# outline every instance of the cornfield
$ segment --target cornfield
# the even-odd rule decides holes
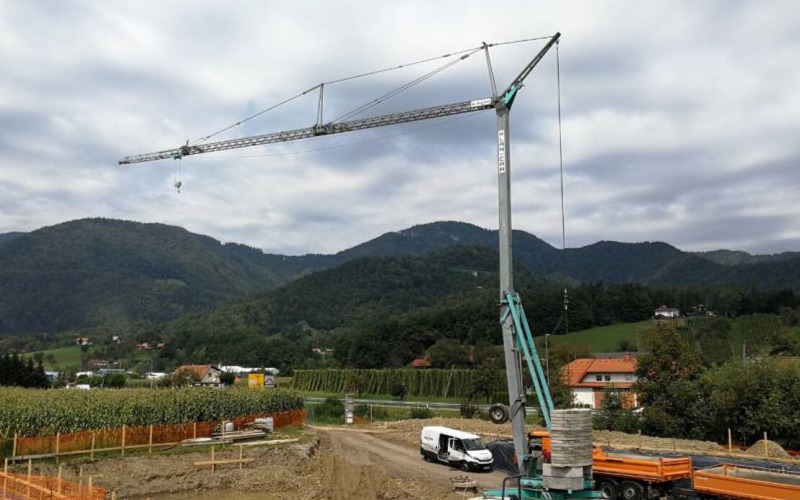
[[[388,394],[394,384],[404,384],[407,396],[448,397],[465,397],[471,388],[474,370],[435,370],[397,369],[395,370],[295,370],[292,383],[293,389],[305,391],[318,391],[336,393],[350,392],[368,394]]]
[[[0,439],[12,437],[15,433],[21,436],[42,436],[90,430],[178,423],[215,421],[246,415],[284,412],[303,408],[303,397],[296,392],[284,390],[250,390],[246,388],[231,388],[225,390],[187,387],[164,389],[98,390],[85,391],[73,390],[43,390],[12,388],[0,388]]]

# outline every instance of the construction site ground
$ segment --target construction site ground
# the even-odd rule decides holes
[[[81,470],[84,477],[92,476],[95,484],[116,492],[119,499],[188,500],[209,500],[223,497],[230,500],[324,499],[331,500],[398,500],[463,499],[474,495],[454,491],[452,478],[467,476],[481,487],[499,487],[505,474],[499,471],[488,473],[465,473],[442,464],[428,463],[421,458],[419,451],[419,434],[422,427],[428,425],[442,425],[481,435],[486,441],[511,437],[510,425],[494,425],[486,421],[436,418],[427,420],[410,420],[343,427],[309,427],[300,433],[301,441],[278,448],[244,447],[244,457],[255,459],[240,469],[236,464],[220,465],[213,475],[209,466],[195,466],[195,462],[209,460],[209,450],[183,450],[134,455],[123,458],[107,458],[93,462],[68,462],[63,469],[65,479],[76,479]],[[727,453],[723,447],[715,443],[654,438],[619,433],[595,432],[595,443],[616,448],[685,453],[708,456]],[[238,458],[238,448],[228,448],[215,454],[217,460]],[[56,475],[56,465],[41,463],[36,468],[47,474]]]

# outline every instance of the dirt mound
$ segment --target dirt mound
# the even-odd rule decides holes
[[[763,439],[758,441],[744,452],[751,455],[766,456],[774,458],[791,458],[791,455],[784,450],[779,444],[772,441],[764,441]]]
[[[610,431],[593,431],[593,436],[594,444],[600,446],[614,448],[626,448],[686,452],[720,452],[724,451],[724,447],[714,442],[689,440],[685,439],[661,438],[641,435]]]

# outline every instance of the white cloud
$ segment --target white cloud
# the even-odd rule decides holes
[[[173,193],[174,161],[119,168],[115,162],[124,155],[169,148],[209,133],[323,81],[491,42],[562,32],[564,134],[569,244],[580,245],[603,239],[632,241],[663,240],[691,250],[723,246],[761,251],[797,250],[800,184],[796,168],[800,153],[800,6],[791,3],[662,1],[658,2],[406,2],[382,5],[366,2],[221,3],[208,0],[94,2],[71,0],[56,3],[3,2],[0,8],[0,232],[32,229],[74,218],[98,216],[171,223],[224,240],[242,242],[277,252],[333,252],[386,232],[433,220],[456,219],[496,228],[493,114],[409,133],[422,124],[183,160],[183,194]],[[512,113],[515,225],[559,243],[560,227],[554,59],[552,52],[531,76]],[[452,71],[378,109],[393,110],[486,96],[488,89],[483,56],[479,53]],[[329,87],[325,117],[333,117],[433,67],[425,66]],[[223,137],[308,126],[315,120],[316,94],[310,94]],[[538,46],[526,44],[492,52],[499,86],[510,80]],[[284,156],[266,155],[318,150]]]

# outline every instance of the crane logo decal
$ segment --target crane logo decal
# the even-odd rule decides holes
[[[498,170],[499,174],[506,174],[506,154],[505,131],[500,129],[498,132]]]

